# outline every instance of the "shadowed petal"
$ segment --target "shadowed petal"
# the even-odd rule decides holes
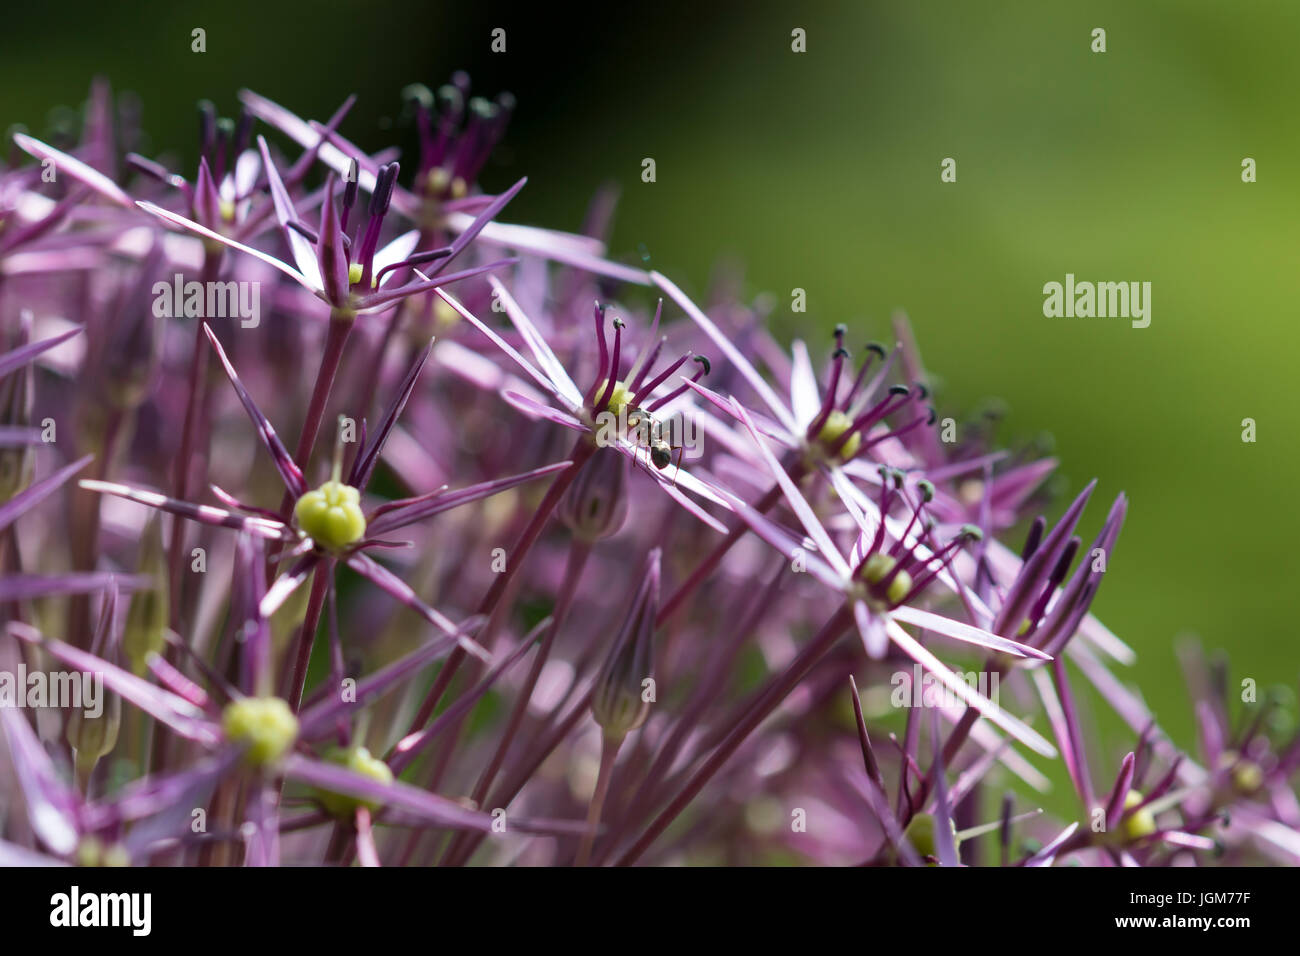
[[[389,533],[423,519],[473,501],[480,500],[515,486],[568,468],[572,463],[566,460],[516,475],[481,483],[451,492],[411,499],[406,503],[396,501],[385,507],[385,513],[370,525],[370,533],[378,535]]]
[[[435,638],[416,650],[389,664],[367,677],[357,681],[352,699],[344,700],[336,696],[306,710],[299,716],[300,733],[305,736],[326,726],[338,716],[353,709],[362,707],[400,683],[413,677],[425,666],[444,654],[449,649],[449,642],[441,638]],[[461,624],[460,633],[467,637],[478,632],[487,619],[480,616],[468,619]]]
[[[391,431],[406,405],[431,352],[432,342],[419,355],[399,387],[397,394],[385,413],[378,429],[369,443],[369,447],[356,459],[348,483],[357,488],[363,490],[367,487],[379,457]]]
[[[33,360],[36,356],[57,346],[83,331],[83,327],[79,326],[62,333],[12,350],[0,356],[0,377],[4,377]]]
[[[205,324],[203,329],[249,417],[254,424],[277,469],[290,492],[297,498],[306,492],[307,487],[301,471],[292,459],[267,418],[263,415],[242,383],[211,328]]]
[[[93,455],[87,455],[24,490],[0,507],[0,531],[6,528],[21,515],[43,500],[65,483],[68,478],[81,469],[93,459]]]
[[[396,288],[385,287],[358,299],[356,310],[358,314],[369,313],[385,307],[399,300],[415,294],[431,292],[451,283],[478,276],[514,264],[517,259],[503,259],[487,264],[444,275],[427,276],[417,268],[411,269],[420,279]]]
[[[496,681],[507,670],[524,655],[553,623],[553,618],[548,617],[536,625],[509,656],[502,660],[472,689],[463,694],[427,727],[404,737],[394,747],[387,760],[394,772],[400,774],[405,767],[418,756],[422,749],[447,727],[458,724],[461,718]]]
[[[451,639],[443,644],[456,643],[467,652],[485,661],[491,661],[490,653],[467,637],[446,617],[423,602],[409,585],[383,566],[361,553],[353,553],[346,560],[347,565],[384,590],[401,603],[414,610],[426,620],[441,630]]]

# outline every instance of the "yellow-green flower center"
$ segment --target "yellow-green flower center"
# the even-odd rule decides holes
[[[124,867],[130,865],[130,858],[125,848],[119,843],[105,844],[95,835],[87,835],[80,840],[75,852],[77,865],[85,867]]]
[[[331,480],[301,496],[295,506],[295,514],[299,527],[318,545],[327,551],[339,551],[361,539],[365,535],[366,521],[360,506],[359,492],[356,488],[338,481]]]
[[[249,765],[260,766],[276,763],[289,751],[297,737],[298,721],[285,700],[277,697],[255,698],[251,697],[233,701],[225,707],[222,717],[223,730],[230,741],[245,747],[245,760]]]
[[[360,282],[364,271],[361,263],[351,263],[348,268],[348,279],[349,285],[355,285]]]
[[[1150,835],[1158,829],[1154,814],[1149,808],[1144,808],[1134,813],[1128,814],[1123,823],[1124,834],[1131,840],[1136,840]],[[1140,804],[1145,799],[1141,793],[1135,790],[1130,790],[1125,797],[1124,806],[1126,811],[1131,810]]]
[[[836,443],[851,426],[853,422],[850,417],[840,410],[832,410],[815,439],[829,453]],[[853,458],[860,449],[862,436],[860,432],[856,432],[846,440],[839,450],[838,456],[845,461]]]
[[[878,585],[888,577],[897,565],[896,558],[882,553],[875,553],[868,559],[863,569],[863,576],[870,585]],[[898,605],[912,589],[913,582],[909,572],[900,569],[889,582],[886,592],[886,598],[891,605]]]
[[[1264,774],[1259,765],[1248,759],[1241,757],[1235,750],[1225,750],[1222,754],[1219,761],[1219,767],[1228,769],[1233,786],[1241,793],[1249,795],[1260,789],[1264,782]]]
[[[219,213],[223,221],[230,223],[234,222],[236,211],[235,203],[227,199],[222,199],[219,205]]]
[[[394,778],[392,771],[383,761],[371,755],[367,748],[362,746],[355,746],[347,748],[335,747],[327,754],[325,759],[380,783],[391,783]],[[344,794],[322,790],[317,793],[318,800],[331,815],[344,818],[351,817],[359,807],[365,807],[373,812],[381,806],[380,802],[367,800]]]
[[[629,405],[634,395],[621,380],[616,380],[612,389],[605,409],[596,409],[597,413],[607,410],[617,417],[622,415]],[[595,392],[596,401],[603,395],[608,385],[608,380],[604,380]]]

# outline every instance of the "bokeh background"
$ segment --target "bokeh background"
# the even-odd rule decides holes
[[[1141,656],[1131,678],[1177,740],[1190,741],[1193,725],[1173,651],[1187,634],[1232,654],[1234,677],[1294,686],[1300,662],[1295,630],[1300,512],[1290,486],[1300,464],[1294,370],[1300,354],[1300,269],[1296,268],[1300,167],[1300,5],[1291,2],[823,3],[794,13],[787,4],[615,3],[566,10],[552,4],[328,2],[289,5],[233,0],[206,8],[14,5],[0,34],[0,125],[20,122],[38,134],[83,100],[94,75],[141,96],[152,149],[195,161],[195,101],[208,97],[230,115],[242,85],[322,120],[351,92],[361,99],[343,132],[366,146],[386,145],[398,134],[399,88],[416,80],[435,86],[462,67],[487,96],[508,88],[520,99],[515,120],[484,181],[491,190],[527,173],[531,182],[510,209],[512,219],[574,229],[601,183],[623,187],[612,252],[647,260],[699,293],[723,256],[744,263],[747,293],[775,292],[779,333],[824,345],[833,323],[848,322],[856,342],[887,337],[890,313],[904,308],[917,330],[928,366],[941,377],[940,410],[959,419],[992,396],[1005,400],[1004,440],[1054,435],[1065,496],[1096,474],[1102,499],[1126,490],[1131,511],[1095,609]],[[1045,319],[1041,286],[1070,272],[1081,279],[1151,281],[1152,325],[1139,331],[1120,319]],[[807,289],[809,312],[790,314],[790,289]],[[942,158],[957,159],[957,183],[940,183]],[[641,158],[657,160],[657,183],[640,182]],[[507,30],[506,54],[489,51],[492,28]],[[1242,158],[1258,161],[1258,183],[1241,182]],[[192,28],[207,30],[207,53],[190,52]],[[792,28],[807,30],[807,53],[790,52]],[[1092,28],[1107,30],[1107,53],[1090,52]],[[1106,509],[1098,499],[1082,532],[1090,538]],[[1258,442],[1242,443],[1242,418],[1256,419]],[[1100,716],[1100,731],[1122,741],[1116,722]]]

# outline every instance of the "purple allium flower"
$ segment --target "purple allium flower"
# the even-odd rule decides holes
[[[1299,745],[1289,691],[1230,702],[1225,664],[1185,653],[1199,737],[1193,753],[1171,739],[1119,672],[1135,654],[1092,613],[1130,504],[1118,493],[1090,543],[1076,532],[1098,482],[1083,487],[1052,524],[1045,518],[1055,461],[1032,443],[1000,443],[985,413],[953,443],[910,325],[901,317],[866,347],[842,324],[805,340],[778,341],[764,296],[745,302],[733,272],[697,301],[666,275],[625,264],[606,244],[614,193],[598,193],[581,235],[499,220],[526,180],[492,193],[489,155],[506,135],[514,97],[477,98],[462,73],[435,91],[416,83],[400,94],[418,150],[366,152],[345,137],[352,98],[324,122],[306,120],[248,90],[236,121],[200,105],[198,165],[185,177],[140,154],[104,83],[93,87],[84,130],[14,138],[33,163],[0,169],[0,805],[0,863],[220,865],[596,865],[799,862],[836,865],[1169,865],[1300,860]],[[207,313],[215,287],[257,289],[266,323]],[[1056,760],[1071,789],[1063,817],[1039,809]],[[1124,740],[1094,739],[1092,711],[1100,702],[1132,728]],[[103,687],[94,700],[46,699],[17,678],[39,674],[32,688]],[[194,309],[161,308],[188,283],[199,284]]]

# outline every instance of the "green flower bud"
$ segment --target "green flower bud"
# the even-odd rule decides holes
[[[346,748],[336,746],[327,754],[325,759],[381,783],[391,783],[394,778],[392,770],[381,760],[372,756],[366,747],[358,745]],[[373,812],[379,809],[382,804],[348,795],[323,790],[317,792],[317,799],[331,815],[341,818],[351,818],[359,807],[364,807]]]
[[[832,410],[816,437],[816,441],[829,453],[831,448],[852,425],[854,421],[841,410]],[[843,446],[839,449],[838,456],[845,461],[852,459],[860,449],[862,437],[861,432],[856,432],[844,442]]]
[[[169,588],[168,571],[160,518],[155,515],[147,524],[142,536],[138,573],[151,579],[151,584],[134,592],[130,600],[122,638],[122,650],[133,671],[138,675],[144,674],[150,656],[163,650],[169,618]]]
[[[339,551],[361,539],[365,535],[366,521],[360,506],[359,492],[356,488],[331,479],[316,489],[301,496],[295,506],[295,516],[299,526],[317,545],[328,551]]]
[[[298,722],[286,701],[277,697],[254,698],[250,697],[233,701],[226,706],[222,716],[222,725],[226,736],[231,742],[245,747],[245,761],[251,766],[260,767],[276,763],[289,751],[297,738]]]

